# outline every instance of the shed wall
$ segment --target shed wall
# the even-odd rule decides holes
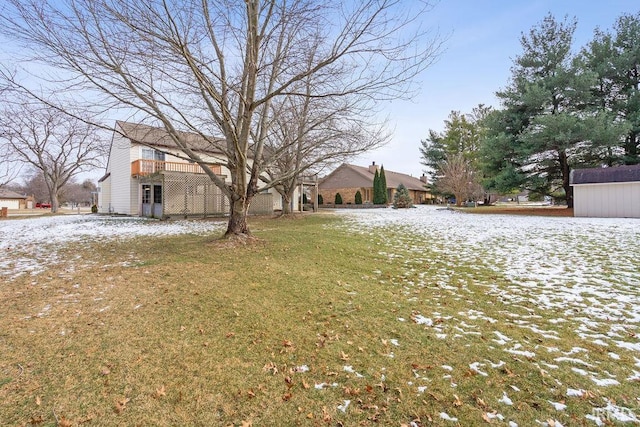
[[[640,218],[640,182],[631,182],[627,183],[582,184],[574,184],[574,216],[579,217],[623,217]]]

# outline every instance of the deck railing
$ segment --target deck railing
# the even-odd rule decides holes
[[[146,176],[163,171],[198,174],[204,174],[205,172],[197,163],[177,162],[171,162],[154,160],[140,159],[131,163],[131,172],[132,176]],[[221,174],[221,169],[220,165],[208,165],[215,174]]]

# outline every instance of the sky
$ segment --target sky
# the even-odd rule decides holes
[[[558,20],[576,17],[578,22],[574,37],[574,51],[577,52],[593,39],[594,29],[611,30],[618,17],[624,14],[635,14],[640,12],[640,3],[636,0],[537,0],[441,0],[425,18],[424,25],[436,29],[446,40],[443,51],[438,60],[419,76],[420,91],[412,101],[399,101],[390,103],[383,110],[387,115],[393,136],[388,145],[352,159],[350,163],[366,166],[374,162],[384,165],[385,169],[419,177],[425,169],[420,163],[419,142],[426,138],[430,129],[440,132],[444,129],[444,121],[452,110],[468,113],[479,103],[499,108],[500,104],[494,93],[508,86],[514,59],[521,54],[520,36],[541,22],[549,12]]]
[[[424,16],[423,26],[439,33],[445,41],[442,52],[435,63],[428,67],[417,79],[418,92],[412,100],[389,102],[381,107],[383,117],[387,117],[392,139],[386,146],[351,159],[349,163],[365,166],[375,162],[387,170],[409,174],[418,177],[425,169],[420,163],[419,142],[426,138],[430,129],[440,132],[444,127],[444,121],[453,110],[468,113],[479,104],[500,108],[495,92],[508,86],[514,59],[521,54],[520,36],[539,24],[549,12],[560,21],[566,16],[577,18],[578,22],[574,38],[574,52],[578,51],[591,40],[595,29],[611,30],[618,17],[625,13],[635,14],[640,12],[640,2],[633,0],[439,0],[432,9]],[[102,177],[103,170],[87,176],[92,179]],[[7,49],[6,44],[0,51],[0,59],[4,60],[2,50]]]

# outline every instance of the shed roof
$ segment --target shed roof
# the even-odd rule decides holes
[[[582,184],[602,183],[623,182],[633,182],[640,181],[640,164],[636,165],[630,165],[601,168],[575,169],[570,173],[571,185]]]
[[[20,194],[14,191],[4,188],[0,188],[0,199],[6,199],[4,200],[11,199],[27,199],[27,196],[25,195]]]
[[[340,188],[352,188],[365,187],[363,188],[373,187],[373,180],[375,173],[370,172],[369,168],[344,163],[324,178],[319,183],[319,188],[323,189]],[[385,170],[385,175],[387,187],[395,189],[402,183],[407,189],[427,192],[425,185],[421,180],[410,175]]]

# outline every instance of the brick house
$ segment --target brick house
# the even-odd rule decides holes
[[[364,203],[372,203],[373,197],[373,181],[376,170],[380,167],[373,162],[368,168],[344,163],[318,182],[318,190],[325,204],[330,204],[334,202],[336,193],[340,193],[344,204],[355,204],[355,193],[360,191]],[[426,188],[427,182],[426,176],[416,178],[409,175],[391,171],[385,170],[385,175],[387,186],[387,202],[392,203],[395,192],[398,186],[402,183],[408,190],[414,204],[428,203],[432,197]]]
[[[29,197],[8,189],[0,188],[0,208],[5,208],[14,210],[30,208],[29,204],[33,205],[32,204],[32,198]]]

